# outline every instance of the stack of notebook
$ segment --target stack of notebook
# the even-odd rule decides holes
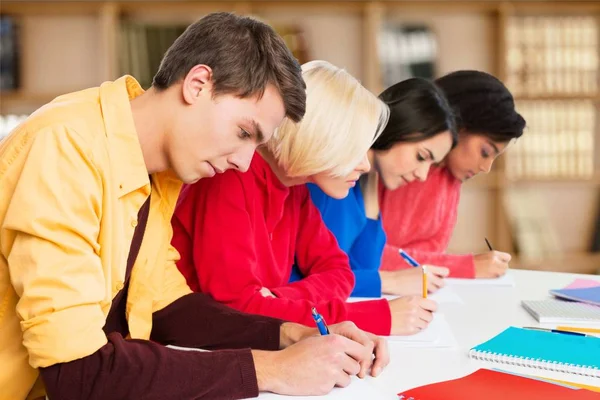
[[[551,290],[550,292],[555,298],[543,300],[524,300],[521,305],[541,324],[554,327],[559,326],[600,328],[600,281],[577,279],[562,289]]]
[[[575,287],[570,286],[562,289],[551,290],[550,293],[555,296],[559,298],[578,302],[588,304],[595,306],[600,306],[600,281],[596,286]]]

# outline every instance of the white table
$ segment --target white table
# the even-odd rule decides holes
[[[536,371],[515,367],[507,368],[503,365],[493,365],[473,360],[468,357],[469,349],[491,338],[511,325],[518,326],[538,326],[537,321],[520,306],[521,300],[543,299],[548,297],[548,290],[563,287],[577,278],[597,279],[598,276],[519,270],[512,270],[516,283],[516,287],[453,285],[453,289],[463,300],[465,304],[440,304],[439,310],[449,323],[458,344],[457,348],[404,348],[389,342],[391,363],[378,378],[367,378],[366,384],[382,397],[393,399],[397,393],[407,389],[427,384],[462,377],[482,367],[505,369],[516,372],[531,373]],[[335,390],[332,394],[321,398],[364,400],[364,383],[353,383],[348,388]],[[545,372],[544,377],[571,381],[600,387],[600,379],[577,377],[565,374]],[[270,394],[261,394],[260,399],[278,399],[284,397]],[[353,386],[361,388],[362,392],[353,390]]]

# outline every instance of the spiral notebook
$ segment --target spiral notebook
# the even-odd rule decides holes
[[[596,325],[600,325],[600,307],[578,302],[560,300],[556,299],[548,299],[546,300],[523,300],[522,305],[537,321],[543,324],[561,323],[565,324]]]
[[[558,399],[581,400],[589,400],[598,399],[600,394],[588,390],[569,387],[540,380],[503,372],[484,369],[480,369],[469,375],[458,379],[422,386],[399,393],[399,400],[508,400],[550,400]]]
[[[468,355],[472,358],[493,363],[499,365],[512,365],[592,377],[600,378],[600,338],[580,336],[510,327],[490,340],[471,349]]]

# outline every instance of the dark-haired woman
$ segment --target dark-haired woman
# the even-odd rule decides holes
[[[512,95],[501,81],[489,74],[477,71],[458,71],[438,79],[436,83],[443,91],[455,112],[459,134],[459,143],[438,166],[432,168],[429,179],[424,182],[414,182],[395,191],[387,185],[383,178],[380,183],[379,202],[381,208],[383,223],[387,238],[380,272],[385,293],[407,294],[419,292],[420,279],[409,278],[415,273],[408,269],[398,252],[400,247],[422,264],[431,264],[448,268],[451,277],[472,278],[494,278],[504,274],[510,260],[510,254],[496,251],[467,255],[445,254],[456,222],[461,183],[482,172],[488,174],[495,159],[504,152],[509,144],[522,135],[526,122],[516,110]]]
[[[379,96],[390,108],[390,118],[387,125],[368,153],[370,163],[373,167],[370,172],[364,174],[345,199],[336,199],[316,185],[309,185],[312,200],[319,209],[326,225],[336,237],[341,249],[348,254],[355,277],[355,286],[351,296],[362,297],[378,297],[386,287],[379,270],[386,237],[379,214],[378,185],[380,181],[390,191],[415,181],[425,182],[431,165],[441,162],[455,144],[457,139],[456,126],[451,109],[442,91],[432,83],[422,79],[412,78],[394,85],[386,90]],[[431,266],[430,271],[430,288],[437,288],[442,284],[444,275],[448,274],[447,269]],[[290,281],[302,280],[303,274],[299,268],[294,268]],[[408,278],[414,276],[421,280],[421,270],[416,268],[409,271]],[[411,289],[413,279],[409,279],[408,285]],[[396,294],[417,294],[412,292]],[[396,274],[407,275],[404,271]]]

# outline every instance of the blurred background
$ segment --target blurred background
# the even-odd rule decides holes
[[[484,237],[488,237],[496,249],[514,253],[513,268],[592,273],[600,273],[600,206],[599,141],[600,68],[599,57],[600,29],[600,1],[392,1],[127,1],[0,1],[0,138],[24,117],[59,94],[94,86],[128,72],[147,88],[165,50],[189,23],[212,11],[229,11],[257,17],[276,27],[300,62],[321,58],[347,69],[375,93],[398,81],[413,76],[434,78],[459,69],[478,69],[500,77],[512,91],[529,126],[523,138],[495,163],[492,173],[474,179],[464,185],[456,229],[449,250],[457,253],[486,251]]]

